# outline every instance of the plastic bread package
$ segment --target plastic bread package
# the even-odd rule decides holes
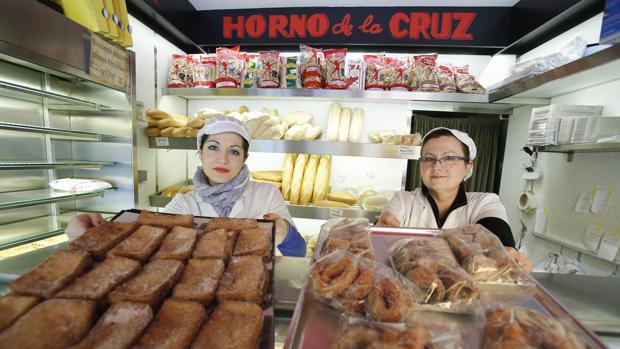
[[[216,57],[213,55],[199,55],[195,60],[195,62],[192,67],[193,79],[193,87],[198,88],[215,88],[216,64]]]
[[[347,67],[348,85],[347,89],[352,90],[361,90],[364,85],[363,80],[364,74],[362,73],[363,61],[362,59],[347,59]]]
[[[332,49],[324,50],[325,62],[325,68],[326,72],[325,77],[325,89],[346,89],[348,84],[346,73],[346,56],[347,48],[342,48],[340,49]]]
[[[469,66],[468,65],[461,67],[454,67],[454,74],[456,86],[458,92],[474,94],[481,94],[486,92],[485,88],[479,83],[473,75],[469,73]]]
[[[370,223],[367,218],[332,218],[322,225],[317,244],[317,248],[315,251],[315,260],[321,257],[336,251],[346,251],[370,259],[374,259],[374,250],[371,241],[371,234]]]
[[[322,66],[323,60],[323,53],[321,49],[317,49],[303,44],[299,46],[301,53],[299,70],[302,87],[307,88],[318,89],[323,87],[323,70]]]
[[[239,52],[239,47],[237,46],[233,48],[217,48],[216,53],[217,60],[216,73],[216,88],[236,88],[240,87],[243,81],[243,75],[245,68],[245,58]]]
[[[568,325],[533,310],[517,307],[496,306],[486,310],[486,321],[482,333],[482,349],[517,348],[561,348],[584,349],[588,346],[570,329]]]
[[[425,55],[421,55],[413,56],[413,74],[414,78],[410,87],[411,90],[421,92],[438,92],[440,91],[434,70],[437,54],[429,54]]]
[[[185,55],[177,54],[173,54],[170,65],[168,75],[168,88],[187,88],[193,85],[188,83],[191,79],[192,71],[191,67]]]
[[[408,91],[409,87],[409,82],[413,71],[409,60],[407,57],[403,57],[393,58],[387,57],[385,66],[386,76],[386,88],[389,90]]]
[[[353,316],[365,317],[371,320],[385,322],[402,322],[408,317],[415,307],[415,299],[413,295],[420,292],[409,289],[416,286],[404,284],[396,272],[387,266],[347,252],[339,251],[326,255],[310,266],[305,288],[314,296],[326,302],[332,307]]]
[[[275,50],[270,51],[260,51],[259,54],[258,79],[258,88],[280,88],[280,52]]]
[[[498,237],[479,224],[473,224],[462,227],[453,229],[443,229],[440,237],[446,241],[462,267],[466,271],[477,281],[481,283],[515,283],[526,282],[530,279],[523,279],[525,273],[507,253],[504,247]]]
[[[452,66],[446,64],[444,65],[437,65],[435,68],[435,73],[440,92],[452,93],[456,92],[456,87],[453,70]]]
[[[366,349],[377,348],[423,348],[462,349],[477,348],[478,340],[474,339],[473,343],[465,339],[463,334],[467,333],[462,325],[452,321],[426,320],[420,321],[416,320],[401,324],[395,324],[381,323],[344,315],[340,319],[335,340],[331,348],[335,349],[358,348]]]
[[[382,54],[368,55],[364,55],[364,90],[385,90],[386,85],[385,76],[385,56],[382,52]]]
[[[389,259],[392,267],[422,291],[421,301],[426,309],[431,310],[453,312],[475,312],[480,296],[480,292],[475,282],[459,265],[446,242],[441,238],[418,238],[404,239],[395,243],[389,250]]]
[[[243,88],[256,88],[258,83],[259,63],[259,54],[248,54],[245,56],[246,62],[246,66],[245,75],[243,81]]]

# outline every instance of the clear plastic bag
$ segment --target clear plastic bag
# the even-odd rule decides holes
[[[412,63],[414,72],[412,82],[410,89],[414,91],[423,92],[439,92],[440,90],[434,70],[437,54],[428,54],[426,55],[418,55],[412,57]]]
[[[421,293],[412,285],[403,283],[398,274],[388,267],[365,258],[345,252],[339,251],[323,257],[311,266],[306,284],[312,295],[325,301],[334,308],[351,315],[384,322],[401,322],[405,320],[414,308],[415,300],[415,295]]]
[[[386,86],[385,65],[385,54],[375,54],[373,55],[364,55],[363,60],[364,58],[364,90],[384,90]]]
[[[205,55],[198,55],[195,59],[192,69],[193,75],[193,87],[202,88],[215,88],[216,62],[216,57],[212,55],[211,56]]]
[[[276,88],[280,87],[280,55],[279,51],[259,51],[258,82],[258,88]]]
[[[168,75],[168,87],[173,88],[186,88],[192,86],[191,80],[192,76],[192,70],[188,60],[187,56],[179,54],[173,54],[170,65]]]
[[[442,230],[440,237],[446,241],[462,267],[467,272],[471,275],[474,280],[481,283],[504,284],[533,284],[527,274],[507,253],[504,247],[498,237],[479,224],[473,224],[459,228]]]
[[[245,68],[245,58],[238,52],[239,48],[238,46],[231,48],[217,48],[216,53],[217,58],[216,77],[216,88],[236,88],[240,87],[243,80],[243,76]]]
[[[445,64],[443,65],[439,65],[435,67],[435,73],[437,80],[440,92],[454,93],[457,89],[456,87],[454,74],[452,66]]]
[[[462,269],[453,255],[447,243],[442,239],[434,238],[416,238],[400,240],[391,247],[389,253],[389,259],[392,267],[418,288],[422,291],[421,303],[428,305],[428,309],[458,312],[468,312],[473,311],[480,295],[479,289],[467,273]]]
[[[347,50],[345,47],[340,49],[330,49],[324,51],[326,72],[325,79],[325,88],[330,89],[345,89],[348,83],[346,73],[345,75],[346,67],[346,56]]]
[[[354,219],[348,218],[334,218],[327,221],[321,228],[321,230],[315,251],[315,259],[319,258],[335,251],[346,251],[370,259],[374,259],[374,252],[370,237],[371,233],[369,220],[365,218],[358,218]]]
[[[459,328],[451,324],[439,323],[413,322],[398,325],[372,322],[357,318],[343,317],[340,323],[335,341],[330,348],[335,349],[341,349],[410,348],[432,348],[453,349],[464,348],[461,332]]]
[[[516,348],[562,348],[585,349],[586,345],[567,327],[558,321],[535,311],[518,307],[496,307],[486,310],[486,322],[483,331],[483,349]]]
[[[394,58],[387,57],[386,60],[386,83],[387,89],[391,90],[395,90],[406,91],[409,89],[409,81],[412,74],[412,67],[408,58],[404,57]]]
[[[300,47],[301,54],[300,71],[301,82],[303,88],[309,88],[318,89],[323,87],[323,69],[322,67],[323,55],[322,49],[318,49],[302,44]]]

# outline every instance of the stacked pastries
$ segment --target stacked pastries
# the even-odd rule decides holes
[[[163,215],[142,211],[136,223],[109,222],[90,230],[70,244],[71,251],[57,251],[37,268],[11,283],[12,294],[0,297],[0,347],[57,348],[187,348],[191,346],[197,348],[256,348],[260,341],[263,325],[263,306],[270,295],[269,288],[273,244],[271,232],[260,228],[256,220],[211,219],[205,232],[194,229],[192,215]],[[223,339],[237,337],[238,333],[244,333],[242,342],[227,341]]]

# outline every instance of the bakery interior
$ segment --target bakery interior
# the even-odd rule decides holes
[[[158,347],[174,327],[170,347],[305,348],[373,348],[377,347],[488,348],[517,347],[620,348],[620,282],[618,278],[620,238],[620,107],[616,99],[620,88],[620,7],[615,1],[585,0],[540,2],[528,0],[422,1],[372,1],[360,8],[353,1],[289,3],[275,0],[250,7],[242,1],[173,0],[4,0],[0,14],[0,295],[0,344],[28,348],[26,329],[46,329],[37,319],[51,314],[76,325],[70,330],[47,329],[59,347]],[[451,232],[421,227],[383,228],[373,225],[395,192],[412,190],[419,185],[420,136],[441,125],[465,130],[484,142],[466,190],[496,193],[504,205],[517,248],[533,262],[531,274],[510,262],[500,275],[471,269],[453,239],[473,239],[490,233],[464,227]],[[245,123],[252,137],[247,163],[254,181],[271,183],[282,191],[288,210],[307,245],[306,257],[282,256],[273,243],[273,226],[269,222],[158,215],[174,196],[193,191],[192,176],[201,159],[196,155],[196,134],[210,117],[227,114]],[[386,13],[407,13],[397,29],[406,31],[415,13],[470,12],[493,23],[470,28],[482,37],[456,44],[430,39],[430,43],[410,42],[352,36],[272,38],[249,38],[255,27],[232,26],[233,39],[213,32],[227,18],[284,12],[292,17],[323,11],[334,21],[349,11],[362,19],[375,8],[378,19]],[[305,54],[317,48],[337,54],[346,66],[347,87],[310,87],[300,82]],[[412,72],[427,71],[435,78],[435,88],[369,87],[370,58],[405,64]],[[116,224],[116,238],[99,251],[87,246],[87,241],[69,242],[64,230],[70,219],[81,213],[99,213]],[[204,69],[216,69],[217,48],[238,46],[246,53],[244,76],[236,89],[216,86]],[[279,88],[264,88],[249,78],[261,71],[265,53],[279,51]],[[219,238],[234,244],[222,255],[199,255],[204,236],[220,229]],[[198,270],[208,270],[220,285],[198,298],[190,291]],[[107,268],[126,273],[90,292],[84,287]],[[106,320],[131,309],[132,328],[105,327]],[[165,254],[175,235],[195,242],[185,252]],[[147,247],[144,253],[122,251],[139,232],[158,237],[137,241]],[[130,295],[137,283],[156,284],[157,291],[142,298]],[[370,269],[370,288],[355,297],[352,287]],[[334,267],[342,284],[325,284],[327,269]],[[53,283],[52,289],[35,290],[38,276]],[[245,251],[247,239],[260,242],[258,251]],[[225,328],[237,318],[247,327]],[[433,260],[431,267],[420,262],[421,254]],[[346,240],[345,252],[331,245]],[[390,81],[390,63],[385,63],[386,81]],[[440,83],[448,75],[452,89]],[[419,57],[432,57],[432,68]],[[482,35],[495,27],[498,35]],[[73,266],[70,277],[62,266]]]

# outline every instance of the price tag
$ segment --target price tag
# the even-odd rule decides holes
[[[419,158],[420,147],[418,146],[410,146],[402,145],[400,146],[399,147],[399,156],[412,159],[416,159]]]
[[[169,139],[166,137],[155,137],[155,142],[157,147],[169,147]]]
[[[334,208],[330,208],[329,211],[329,217],[332,218],[342,218],[343,216],[343,211],[342,209]]]

